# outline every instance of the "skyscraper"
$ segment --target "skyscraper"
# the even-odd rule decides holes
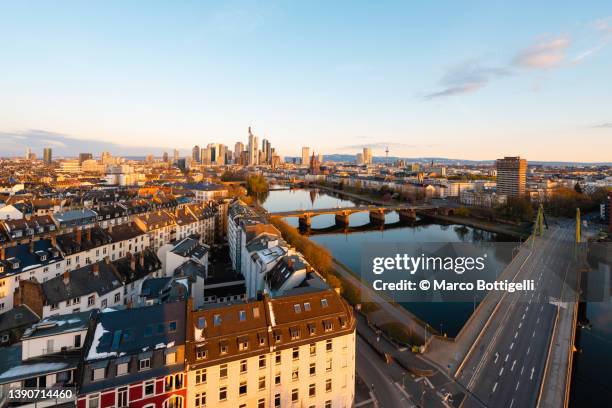
[[[309,147],[302,147],[302,165],[309,165],[310,149]]]
[[[363,149],[363,160],[364,164],[372,164],[372,153],[371,148],[366,147],[364,148]]]
[[[173,164],[177,164],[179,157],[179,151],[176,149],[174,149],[173,154]]]
[[[241,142],[236,142],[234,150],[234,156],[235,158],[234,163],[237,164],[243,164],[241,158],[242,160],[242,153],[244,150],[244,144]]]
[[[30,159],[31,153],[31,149],[28,147],[27,146],[25,153],[25,159],[28,160]]]
[[[200,147],[197,145],[195,145],[192,150],[192,160],[196,163],[200,163],[201,159],[200,158]]]
[[[498,159],[496,163],[497,173],[497,193],[506,195],[509,197],[519,197],[525,194],[526,177],[527,165],[527,161],[518,157],[505,157],[502,159]]]
[[[162,158],[163,162],[168,162],[168,154],[167,152],[163,152]]]
[[[253,134],[250,126],[248,129],[248,161],[247,165],[254,165],[256,164],[257,156],[257,139]]]
[[[89,160],[93,158],[93,155],[90,153],[80,153],[79,156],[79,162],[82,164],[85,160]]]
[[[43,159],[46,164],[47,162],[47,164],[52,162],[52,149],[48,147],[47,147],[43,149]]]

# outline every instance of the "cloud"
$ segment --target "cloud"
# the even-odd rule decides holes
[[[369,148],[373,150],[385,150],[388,148],[391,150],[398,150],[410,148],[412,149],[416,148],[431,147],[439,146],[435,144],[412,144],[393,142],[376,142],[374,143],[369,143],[348,145],[339,147],[339,149],[344,150],[360,150],[364,148]]]
[[[594,128],[612,128],[612,122],[605,122],[607,123],[603,123],[591,126]]]
[[[595,29],[600,32],[606,34],[612,34],[612,17],[607,17],[596,20],[594,24]]]
[[[13,132],[0,131],[0,155],[4,157],[9,156],[22,156],[25,152],[25,148],[30,148],[35,152],[41,154],[44,147],[49,147],[53,148],[54,157],[76,156],[81,152],[88,152],[98,155],[104,151],[108,151],[115,155],[128,156],[141,156],[148,153],[159,155],[164,151],[171,151],[160,147],[143,147],[127,146],[97,139],[96,140],[79,138],[66,134],[37,129],[31,129]]]
[[[529,69],[549,69],[558,67],[562,65],[566,58],[566,52],[570,44],[569,38],[565,37],[556,37],[558,38],[543,39],[523,50],[517,53],[512,62],[516,66]]]
[[[442,89],[425,95],[424,98],[428,100],[456,95],[472,93],[486,86],[491,80],[513,74],[509,69],[502,67],[483,67],[478,60],[469,60],[449,70],[445,75],[440,82]]]

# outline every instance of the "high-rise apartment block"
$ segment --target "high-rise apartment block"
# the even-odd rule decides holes
[[[52,162],[52,149],[48,147],[43,149],[43,159],[46,164],[47,162],[47,164]]]
[[[308,147],[302,147],[302,155],[301,160],[302,165],[309,165],[310,159],[310,148]]]
[[[498,159],[496,163],[497,175],[497,194],[503,194],[509,197],[519,197],[525,195],[526,178],[527,164],[527,160],[518,157],[505,157],[502,159]]]

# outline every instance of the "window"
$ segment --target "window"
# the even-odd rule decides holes
[[[292,370],[292,381],[298,381],[299,379],[299,367],[294,367]]]
[[[228,346],[226,342],[222,342],[220,346],[220,354],[227,354],[228,350]]]
[[[125,363],[121,363],[117,364],[117,376],[128,374],[128,364],[127,362]]]
[[[265,408],[265,400],[266,399],[262,398],[258,400],[257,408]]]
[[[121,298],[121,294],[120,293],[116,293],[114,297],[114,301],[115,303],[119,303]]]
[[[117,397],[116,402],[117,400],[117,406],[120,408],[129,406],[128,405],[128,389],[127,387],[117,388]]]
[[[300,337],[300,333],[299,328],[295,327],[290,329],[291,340],[298,340]]]
[[[331,392],[332,390],[332,381],[331,379],[327,379],[325,383],[325,391],[327,392]]]
[[[309,302],[305,302],[304,305],[304,309],[305,311],[309,311],[311,310],[311,306]]]
[[[301,313],[301,308],[300,304],[294,304],[294,312],[297,313]]]
[[[321,298],[321,304],[322,308],[324,308],[328,307],[328,303],[327,299],[323,298],[322,300]]]
[[[175,364],[176,362],[176,354],[177,353],[174,352],[166,354],[166,365],[168,365]]]
[[[299,349],[298,347],[294,347],[292,350],[292,354],[293,360],[295,360],[299,359]]]
[[[57,310],[59,307],[58,303],[53,303],[50,305],[50,309],[53,310]]]
[[[97,368],[93,369],[92,374],[92,381],[95,381],[100,380],[105,378],[105,368],[103,367],[101,368]]]
[[[275,364],[277,365],[281,364],[281,352],[279,351],[277,351],[275,355]]]
[[[197,325],[199,329],[203,329],[206,328],[206,321],[205,317],[200,317],[199,316]]]
[[[168,327],[168,331],[171,333],[176,331],[177,327],[177,322],[175,321],[170,321]]]
[[[141,371],[146,370],[150,368],[150,358],[145,358],[140,360],[139,361],[139,371]]]
[[[281,383],[281,374],[280,372],[276,372],[275,377],[275,385],[280,385]]]
[[[333,348],[332,339],[328,339],[327,341],[326,339],[326,350],[327,352],[331,352]]]
[[[258,382],[258,389],[260,390],[264,390],[266,387],[266,377],[264,376],[260,376]]]
[[[204,392],[200,392],[202,393],[196,393],[195,397],[194,406],[196,408],[202,408],[206,406],[206,393]]]
[[[207,375],[206,369],[198,369],[200,370],[196,370],[195,379],[195,381],[196,385],[204,383],[206,383]]]
[[[219,375],[221,379],[227,378],[227,364],[221,364],[220,367],[220,375]]]
[[[330,372],[332,369],[332,358],[328,358],[326,361],[326,372]]]
[[[198,359],[202,359],[207,358],[207,348],[203,347],[204,346],[200,346],[196,348],[196,358]]]
[[[280,408],[281,406],[281,399],[280,394],[275,394],[274,403],[274,408]]]
[[[144,396],[150,396],[154,394],[155,392],[155,380],[148,380],[144,382],[143,387],[143,392]]]
[[[266,367],[266,355],[260,355],[259,358],[258,364],[260,369]]]
[[[299,398],[299,396],[298,389],[293,389],[292,392],[291,397],[292,395],[292,402],[298,402]]]
[[[219,314],[215,314],[213,318],[214,326],[219,326],[221,324],[222,320],[220,315]]]
[[[246,394],[247,392],[247,382],[245,381],[241,381],[239,387],[239,395],[241,396]]]
[[[247,360],[241,360],[240,363],[240,373],[246,373],[247,371]]]
[[[79,348],[81,345],[81,336],[82,335],[78,334],[74,336],[74,346],[75,348]]]
[[[309,368],[309,372],[310,376],[312,376],[316,375],[316,363],[310,363]]]
[[[88,297],[88,306],[93,306],[95,303],[95,295],[92,295]]]
[[[332,408],[332,402],[331,400],[327,400],[326,402],[325,400],[325,408]]]
[[[315,397],[316,393],[316,385],[314,384],[310,384],[309,387],[309,397]]]
[[[242,321],[246,321],[246,311],[244,310],[240,310],[239,313],[239,320]]]
[[[331,321],[328,320],[324,322],[324,328],[325,332],[328,332],[332,330],[333,329],[333,325]]]
[[[248,349],[248,340],[247,338],[243,338],[238,341],[238,345],[239,351],[243,351]]]
[[[87,399],[87,407],[90,408],[99,408],[99,394],[92,394],[94,395],[89,395]]]
[[[227,387],[225,386],[219,388],[219,400],[221,401],[225,401],[227,398]]]
[[[105,309],[107,306],[107,299],[103,299],[101,302],[101,309]]]
[[[316,354],[316,343],[311,343],[309,346],[310,356],[315,356]]]

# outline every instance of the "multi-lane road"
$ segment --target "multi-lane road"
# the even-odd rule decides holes
[[[531,252],[524,262],[513,266],[518,269],[513,280],[534,279],[536,291],[507,293],[495,309],[488,323],[470,350],[459,371],[457,380],[470,391],[462,406],[467,407],[533,407],[537,405],[542,383],[545,373],[559,307],[571,307],[570,302],[562,302],[572,290],[565,282],[576,278],[574,231],[570,224],[552,226],[536,239]]]

